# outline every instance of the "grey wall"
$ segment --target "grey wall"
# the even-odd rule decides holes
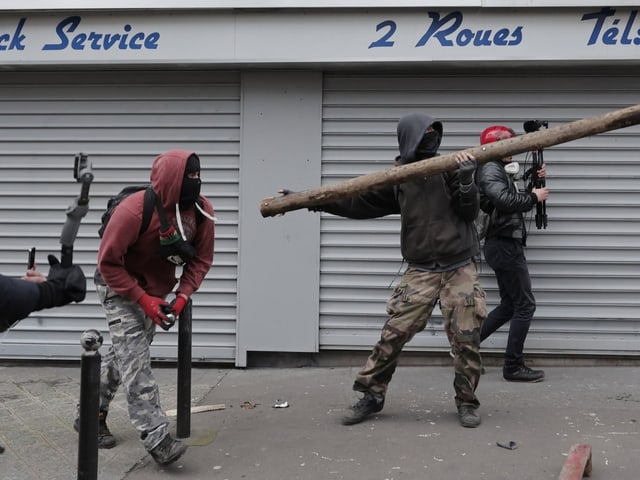
[[[258,205],[263,198],[276,195],[279,188],[301,190],[319,186],[321,175],[322,72],[243,72],[242,79],[242,95],[240,191],[238,304],[236,366],[246,366],[247,351],[318,352],[319,254],[320,215],[303,210],[288,213],[282,217],[262,218]]]

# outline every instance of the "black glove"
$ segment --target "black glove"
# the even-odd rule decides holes
[[[47,281],[37,284],[39,291],[39,298],[36,309],[37,310],[65,305],[73,301],[80,302],[84,300],[86,293],[86,278],[81,268],[76,265],[69,267],[63,267],[54,255],[49,255],[48,259],[50,267],[49,273],[47,277]]]
[[[463,185],[467,185],[473,182],[473,176],[477,166],[476,162],[473,160],[463,160],[459,165],[459,183]]]

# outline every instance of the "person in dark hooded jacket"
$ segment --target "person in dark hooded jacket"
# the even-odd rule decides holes
[[[72,302],[80,302],[84,300],[86,292],[86,279],[83,272],[79,266],[63,267],[54,255],[49,255],[48,259],[50,266],[49,275],[45,276],[34,268],[27,271],[26,275],[20,279],[8,277],[0,274],[0,332],[4,332],[33,312],[54,307],[66,305]]]
[[[120,385],[124,387],[131,421],[139,433],[143,445],[157,463],[167,465],[177,460],[186,450],[186,444],[172,438],[168,431],[169,419],[161,408],[159,391],[151,367],[150,347],[157,325],[167,330],[171,323],[167,315],[171,313],[178,318],[192,294],[199,288],[212,264],[214,244],[214,213],[212,205],[200,192],[200,159],[195,153],[182,150],[172,150],[158,156],[153,163],[150,177],[157,204],[146,230],[140,234],[145,191],[134,193],[124,199],[114,210],[106,227],[99,247],[97,269],[94,279],[98,296],[104,308],[112,345],[102,357],[101,371],[98,444],[99,448],[112,448],[116,442],[105,422],[110,403]],[[73,427],[79,431],[79,405]],[[176,266],[183,266],[180,278],[176,282]],[[170,302],[164,300],[175,288],[175,298]]]
[[[48,259],[50,266],[49,274],[46,276],[37,270],[35,266],[27,271],[26,275],[21,278],[13,278],[0,274],[0,332],[5,332],[35,311],[66,305],[72,302],[80,302],[84,300],[86,293],[86,278],[81,268],[75,264],[64,268],[54,255],[49,255]],[[0,453],[4,453],[4,447],[0,446]]]
[[[408,266],[387,304],[388,317],[378,341],[363,368],[356,376],[352,389],[365,394],[342,420],[344,426],[359,423],[372,414],[382,410],[388,387],[404,345],[425,328],[435,306],[439,302],[454,362],[454,378],[455,400],[460,422],[465,427],[477,427],[481,421],[477,409],[480,403],[475,394],[482,368],[479,350],[481,323],[486,314],[484,291],[480,287],[474,259],[480,252],[473,223],[479,208],[479,195],[474,179],[476,163],[469,154],[461,152],[456,155],[459,169],[365,193],[312,208],[336,215],[358,219],[374,218],[394,214],[401,214],[401,252]],[[424,114],[412,113],[401,118],[396,129],[400,153],[395,163],[401,165],[436,156],[442,139],[443,129],[442,123]]]

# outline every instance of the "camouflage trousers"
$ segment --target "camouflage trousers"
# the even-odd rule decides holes
[[[457,406],[466,405],[476,407],[480,404],[475,394],[481,373],[481,358],[479,350],[481,324],[487,314],[485,295],[479,283],[475,264],[471,263],[455,270],[444,272],[429,272],[408,268],[387,303],[387,311],[389,317],[383,328],[380,339],[373,349],[364,367],[356,376],[353,390],[372,393],[378,396],[385,396],[391,378],[397,366],[402,349],[418,332],[424,330],[438,299],[444,322],[444,328],[450,344],[454,365],[454,379],[455,401]]]
[[[102,357],[100,377],[100,409],[107,411],[120,385],[123,387],[128,407],[128,412],[132,423],[139,432],[144,447],[148,450],[154,449],[168,433],[169,420],[160,406],[159,389],[151,368],[150,346],[153,340],[156,325],[145,315],[143,310],[137,303],[129,301],[115,293],[106,286],[96,285],[98,296],[103,305],[109,328],[109,332],[112,345]]]

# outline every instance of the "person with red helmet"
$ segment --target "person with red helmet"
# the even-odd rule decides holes
[[[512,157],[486,162],[479,170],[479,186],[482,198],[481,207],[490,217],[483,250],[486,261],[495,273],[500,295],[500,304],[488,314],[482,325],[481,332],[481,342],[506,323],[510,322],[507,343],[504,356],[503,377],[506,381],[525,382],[539,382],[544,380],[544,371],[531,369],[524,362],[524,345],[536,307],[530,276],[524,251],[527,234],[523,213],[530,211],[539,202],[545,201],[549,195],[549,190],[545,187],[523,192],[519,191],[511,176],[505,170],[505,165],[511,162]],[[513,129],[500,125],[487,127],[480,135],[481,145],[511,138],[516,136]],[[546,171],[544,163],[538,173],[539,177],[546,177]]]

